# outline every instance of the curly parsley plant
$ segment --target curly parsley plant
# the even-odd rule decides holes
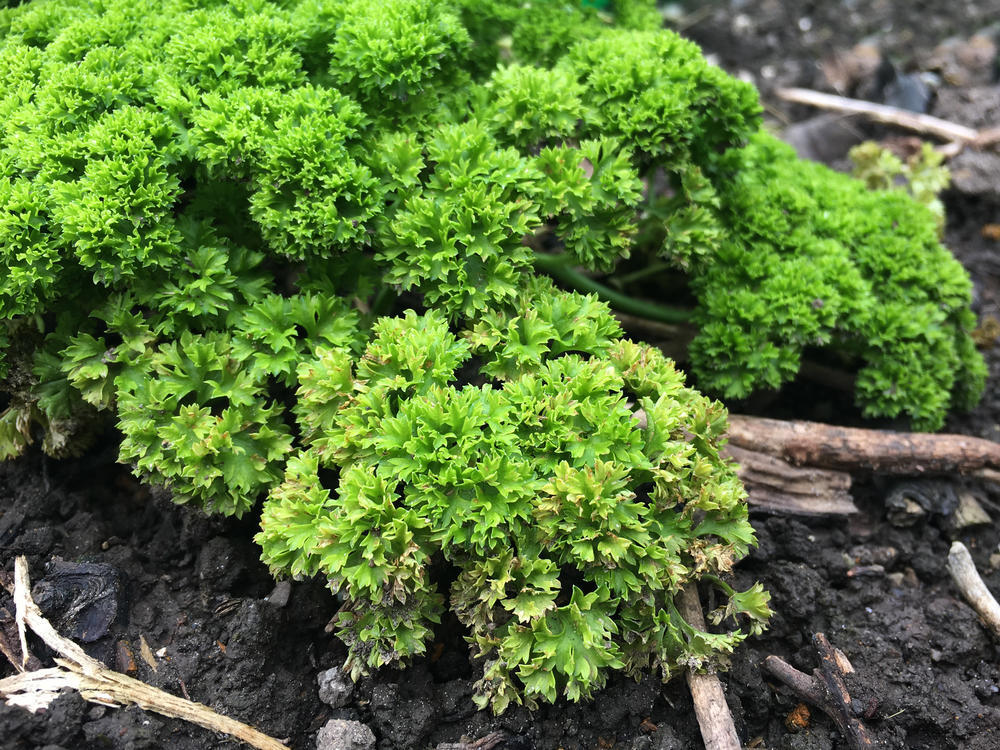
[[[261,514],[263,556],[277,575],[324,575],[345,600],[338,622],[353,674],[420,655],[447,609],[462,622],[483,669],[476,700],[493,707],[588,696],[614,671],[672,673],[685,666],[706,664],[764,625],[768,598],[758,586],[735,592],[723,578],[753,543],[743,491],[719,449],[726,427],[724,407],[693,391],[657,349],[625,340],[607,303],[656,318],[688,321],[699,329],[690,353],[696,381],[728,397],[777,386],[794,376],[804,351],[818,348],[857,374],[857,400],[871,415],[908,415],[919,427],[938,427],[949,408],[972,404],[982,388],[983,364],[972,346],[969,280],[938,242],[932,215],[901,193],[868,192],[858,183],[799,161],[759,133],[757,92],[707,63],[695,45],[662,28],[652,0],[618,0],[600,11],[574,3],[473,0],[33,0],[0,10],[0,457],[15,456],[36,440],[51,456],[78,453],[109,424],[121,433],[119,459],[182,502],[229,515]],[[721,595],[711,631],[692,628],[672,604],[681,586],[709,582]],[[649,301],[650,279],[675,307]]]
[[[447,606],[469,630],[469,641],[486,665],[475,700],[500,712],[510,703],[588,697],[617,668],[636,675],[652,667],[669,677],[680,665],[701,664],[714,652],[727,652],[749,632],[759,631],[768,616],[767,595],[757,586],[734,597],[733,612],[749,616],[747,629],[715,634],[694,630],[678,613],[672,597],[688,581],[725,574],[753,541],[742,486],[718,450],[726,419],[722,407],[683,385],[683,378],[657,350],[624,340],[607,307],[586,296],[560,293],[543,285],[521,299],[511,314],[490,316],[460,336],[435,312],[380,319],[360,359],[343,348],[320,348],[300,366],[296,415],[305,446],[289,459],[284,481],[269,493],[257,539],[271,568],[299,575],[323,574],[346,599],[338,617],[338,634],[350,648],[348,663],[353,675],[420,653]],[[454,572],[448,577],[435,561],[449,562]]]

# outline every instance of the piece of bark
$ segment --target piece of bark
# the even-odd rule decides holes
[[[814,670],[811,676],[799,671],[777,656],[768,656],[764,662],[764,669],[788,687],[799,698],[823,710],[837,725],[852,750],[865,750],[874,746],[873,741],[866,727],[852,710],[852,700],[843,679],[844,674],[854,670],[846,657],[831,645],[823,633],[815,633],[813,643],[820,657],[820,668]]]
[[[975,567],[969,551],[963,543],[956,541],[951,546],[947,562],[947,567],[954,581],[966,600],[996,637],[1000,637],[1000,605],[989,590]]]
[[[732,716],[727,703],[722,685],[716,674],[699,674],[688,669],[687,680],[693,700],[696,715],[706,750],[740,750],[742,746],[736,732]],[[702,611],[696,584],[688,584],[677,597],[677,606],[684,619],[695,628],[701,630],[707,629]]]
[[[851,478],[846,472],[808,467],[797,467],[777,457],[729,444],[723,449],[723,453],[739,463],[738,475],[746,488],[752,509],[775,513],[810,516],[845,515],[859,512],[850,494]]]
[[[807,421],[788,421],[731,414],[729,418],[729,445],[777,456],[794,464],[849,471],[863,469],[888,474],[911,474],[980,473],[984,470],[1000,470],[1000,444],[987,440],[964,435],[912,433],[842,427]]]

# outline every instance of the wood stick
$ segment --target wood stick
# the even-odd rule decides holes
[[[845,472],[808,467],[797,467],[778,457],[740,447],[732,442],[722,447],[722,453],[739,464],[737,473],[747,490],[749,502],[754,509],[775,513],[810,516],[846,515],[859,512],[850,494],[851,476]],[[645,412],[641,409],[634,411],[634,417],[641,428],[645,429],[647,422]]]
[[[975,147],[982,149],[1000,142],[1000,126],[980,130],[977,137],[973,143]]]
[[[1000,443],[965,435],[912,433],[841,427],[806,421],[787,421],[731,414],[729,418],[729,439],[731,445],[777,456],[795,465],[806,465],[847,471],[862,469],[888,474],[919,474],[973,473],[985,469],[1000,470]]]
[[[225,733],[261,750],[288,750],[287,746],[247,725],[219,714],[203,705],[186,700],[109,669],[85,653],[79,645],[60,635],[44,617],[31,597],[26,558],[20,556],[15,559],[14,597],[19,628],[29,628],[62,657],[54,659],[58,667],[17,674],[0,681],[0,693],[8,702],[34,710],[44,708],[65,688],[75,689],[88,701],[115,707],[131,703],[169,717],[182,719],[213,731]],[[23,658],[27,658],[27,646],[22,646]]]
[[[752,509],[775,513],[809,516],[847,515],[859,512],[850,494],[851,476],[846,472],[808,467],[797,467],[777,457],[745,449],[731,444],[724,447],[722,452],[739,464],[738,475],[746,488]]]
[[[820,684],[815,678],[796,669],[779,657],[770,655],[765,658],[763,665],[765,670],[789,688],[798,697],[816,707],[821,707],[825,700],[825,694]]]
[[[815,633],[813,643],[820,656],[820,668],[814,670],[811,676],[796,669],[779,657],[771,655],[764,660],[764,669],[789,688],[799,698],[819,708],[835,722],[852,750],[865,750],[874,746],[873,741],[865,726],[852,710],[852,700],[842,677],[846,670],[854,671],[845,656],[833,648],[823,633]]]
[[[873,742],[865,726],[851,709],[852,700],[844,682],[840,663],[837,654],[823,633],[814,633],[813,642],[820,656],[821,667],[817,676],[823,684],[836,711],[832,716],[853,748],[870,748]]]
[[[813,106],[819,108],[854,114],[861,114],[877,121],[905,128],[917,132],[934,135],[945,140],[978,145],[983,134],[975,129],[925,114],[921,114],[886,105],[798,88],[783,88],[775,91],[776,96],[784,100]]]
[[[721,682],[716,674],[698,674],[688,669],[687,680],[694,704],[695,711],[706,750],[741,750],[741,744],[736,731],[732,715],[729,709]],[[689,624],[700,630],[707,630],[696,585],[692,583],[685,586],[678,598],[677,602],[680,613]]]
[[[1000,606],[985,584],[977,570],[967,547],[959,541],[954,541],[951,546],[947,561],[947,567],[954,582],[966,600],[995,636],[1000,637]]]

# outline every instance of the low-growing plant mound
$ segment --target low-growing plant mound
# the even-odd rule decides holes
[[[793,378],[804,348],[822,346],[859,373],[857,399],[871,414],[908,415],[921,427],[937,427],[949,407],[971,403],[982,388],[983,366],[970,343],[969,282],[935,239],[932,216],[904,195],[872,192],[792,157],[761,135],[756,92],[705,62],[696,46],[663,29],[651,1],[621,0],[608,12],[556,2],[375,0],[34,0],[0,12],[0,314],[0,369],[8,403],[0,418],[0,455],[14,456],[36,439],[53,456],[81,451],[106,417],[123,433],[119,457],[145,479],[202,508],[237,515],[263,507],[262,547],[276,574],[325,574],[347,600],[339,620],[354,672],[420,654],[446,605],[456,613],[486,666],[477,696],[500,711],[512,701],[587,696],[613,669],[659,668],[664,676],[728,650],[767,617],[766,596],[757,587],[739,594],[720,579],[753,541],[741,488],[718,451],[726,412],[689,388],[657,350],[624,340],[604,301],[553,287],[543,274],[658,318],[693,320],[701,328],[691,352],[697,379],[720,394],[740,395]],[[715,634],[685,624],[671,602],[681,585],[711,579],[722,595]],[[667,308],[630,297],[622,265],[666,274],[690,309]]]
[[[702,664],[713,652],[730,650],[744,633],[708,634],[688,626],[672,603],[673,596],[686,582],[726,573],[753,541],[741,484],[717,450],[726,422],[723,408],[684,386],[682,376],[655,350],[623,340],[606,307],[586,297],[544,289],[523,299],[514,316],[490,315],[459,338],[436,313],[381,319],[360,360],[344,349],[322,348],[300,365],[296,417],[306,447],[289,460],[285,479],[265,502],[259,542],[272,569],[303,575],[323,573],[346,599],[338,617],[339,635],[350,647],[348,665],[354,674],[421,652],[447,603],[470,632],[469,639],[486,664],[476,700],[502,710],[512,701],[588,696],[614,668],[635,674],[654,666],[668,676],[681,664]],[[739,595],[719,582],[733,598],[717,617],[742,611],[758,629],[767,618],[766,597],[758,587]],[[450,592],[432,563],[439,557],[454,566]],[[334,469],[340,481],[332,492],[320,481],[320,469]]]

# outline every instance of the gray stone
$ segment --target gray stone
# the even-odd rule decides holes
[[[340,668],[335,667],[319,673],[318,677],[319,689],[319,697],[322,702],[334,708],[340,708],[345,706],[349,703],[355,687],[350,677]]]
[[[983,196],[993,200],[1000,199],[1000,181],[998,177],[1000,173],[1000,154],[990,151],[971,149],[966,149],[948,163],[952,178],[952,186],[961,193]]]
[[[287,606],[290,598],[292,588],[291,581],[284,580],[276,583],[271,593],[266,599],[269,604],[281,608]]]
[[[316,740],[316,750],[370,750],[375,747],[376,741],[375,735],[368,726],[360,722],[331,719],[319,730]]]

